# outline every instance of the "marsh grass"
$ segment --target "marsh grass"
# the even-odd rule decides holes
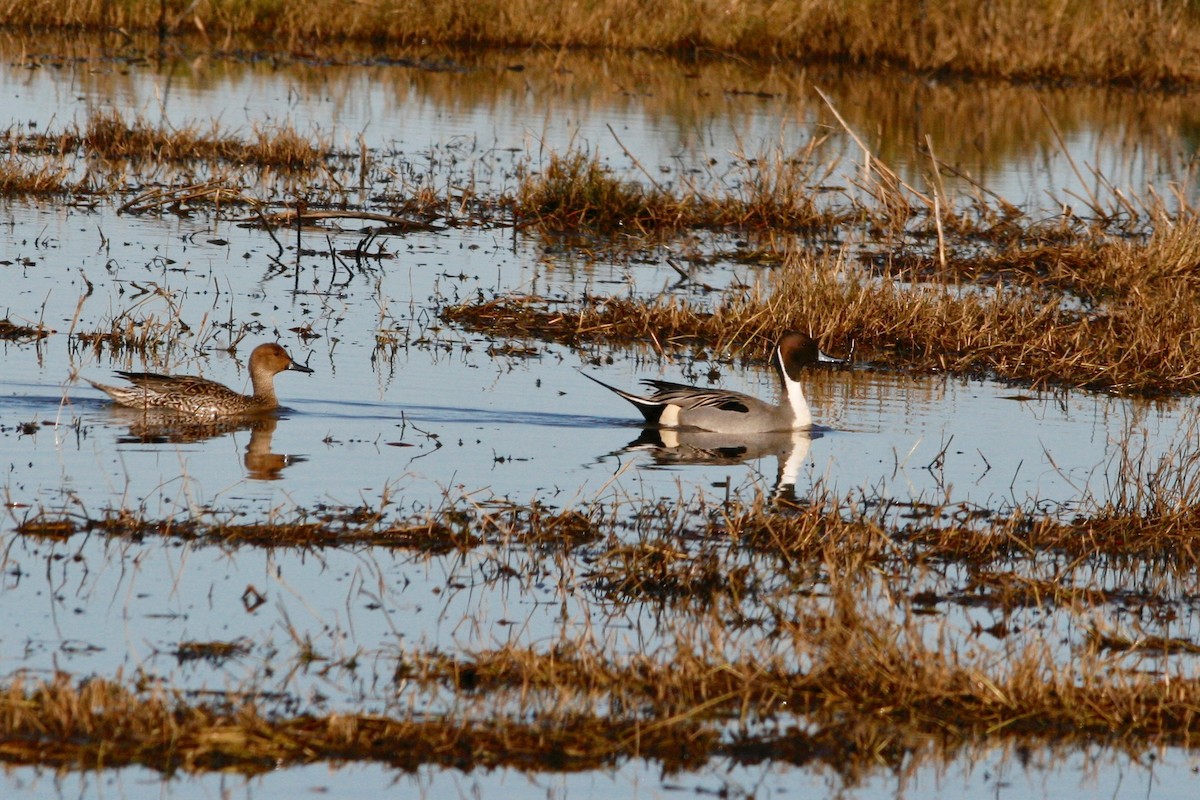
[[[223,177],[196,183],[188,183],[166,187],[156,187],[145,190],[122,204],[118,210],[122,213],[136,214],[153,213],[168,213],[185,216],[199,208],[211,207],[215,213],[220,213],[223,207],[259,207],[261,203],[246,194],[241,184]]]
[[[92,331],[78,331],[71,336],[75,345],[90,349],[96,357],[107,351],[113,357],[134,355],[147,356],[170,350],[180,342],[180,334],[186,327],[176,313],[161,315],[152,313],[139,315],[129,310],[115,316],[102,327]],[[155,289],[155,294],[161,293],[162,289]]]
[[[799,327],[817,334],[828,348],[845,352],[854,341],[863,359],[887,368],[990,376],[1039,387],[1068,386],[1144,395],[1200,392],[1199,321],[1200,223],[1189,208],[1173,212],[1151,197],[1138,203],[1145,212],[1131,219],[1102,212],[1088,225],[1072,217],[1032,221],[1005,205],[986,205],[982,194],[971,203],[933,202],[871,156],[856,196],[822,196],[815,144],[796,153],[740,157],[727,184],[704,190],[688,181],[672,189],[616,176],[594,156],[576,151],[550,155],[541,170],[527,165],[513,194],[483,199],[468,191],[455,199],[426,189],[400,205],[403,215],[356,209],[321,210],[303,200],[305,210],[255,217],[264,225],[355,215],[403,230],[429,226],[428,213],[440,213],[456,224],[495,225],[500,209],[511,209],[516,226],[547,236],[575,235],[597,247],[648,248],[705,229],[746,234],[751,261],[776,265],[758,287],[736,288],[698,303],[670,298],[641,303],[625,299],[589,299],[572,305],[515,296],[443,309],[448,321],[512,337],[536,337],[592,348],[597,343],[649,342],[659,351],[693,343],[762,360],[780,330]],[[54,135],[9,133],[9,139],[53,154],[82,148],[111,160],[214,158],[304,170],[320,164],[328,147],[300,146],[294,132],[261,133],[259,143],[241,143],[217,131],[169,130],[109,113],[96,114],[83,130]],[[145,190],[121,206],[128,214],[163,210],[186,215],[194,207],[261,206],[233,175]],[[142,351],[158,347],[172,332],[122,317],[111,331],[82,335],[85,345]],[[828,239],[840,226],[865,240],[833,251]],[[805,243],[807,233],[827,240],[818,250]]]
[[[493,0],[465,5],[455,0],[398,0],[352,5],[322,0],[302,5],[216,0],[202,6],[144,0],[120,3],[56,0],[48,4],[9,4],[0,15],[0,26],[19,29],[59,28],[158,32],[162,35],[190,34],[195,46],[221,47],[234,33],[256,36],[262,47],[274,51],[307,50],[317,43],[353,41],[372,46],[422,42],[508,47],[659,49],[688,55],[733,54],[742,57],[896,66],[920,72],[952,72],[1030,80],[1098,80],[1145,85],[1187,83],[1200,79],[1199,23],[1194,6],[1184,0],[1132,5],[1116,1],[1032,6],[1012,0],[980,6],[967,0],[941,0],[916,6],[894,0],[865,0],[836,4],[808,0],[783,6],[761,0],[713,6],[691,0],[622,2],[618,0],[551,6],[531,0]]]
[[[249,139],[224,131],[214,121],[206,131],[196,124],[175,127],[164,123],[154,124],[140,117],[128,119],[116,109],[94,112],[83,125],[71,124],[58,133],[42,133],[11,127],[2,134],[11,156],[0,164],[13,175],[28,174],[27,181],[52,183],[51,176],[67,169],[60,165],[22,168],[12,155],[18,153],[28,160],[36,156],[54,156],[63,160],[76,150],[91,160],[165,163],[197,161],[224,162],[244,168],[265,168],[309,172],[323,165],[330,152],[329,145],[317,136],[305,136],[288,126],[254,128]]]
[[[430,562],[472,554],[493,566],[477,573],[487,581],[530,588],[572,563],[568,593],[592,596],[597,608],[630,609],[655,618],[654,647],[620,651],[585,630],[536,645],[519,644],[454,653],[410,647],[395,652],[391,680],[403,699],[383,713],[296,713],[248,690],[199,704],[183,693],[95,678],[9,679],[0,694],[0,760],[87,768],[139,764],[166,772],[222,769],[249,773],[315,761],[372,761],[407,769],[435,766],[572,770],[596,769],[638,756],[676,771],[713,763],[821,763],[858,778],[909,763],[918,751],[943,760],[972,742],[1015,742],[1022,746],[1102,744],[1137,754],[1162,745],[1200,745],[1200,684],[1183,665],[1156,661],[1156,670],[1126,669],[1124,659],[1192,659],[1200,644],[1171,631],[1171,619],[1187,604],[1200,553],[1192,540],[1200,502],[1180,496],[1183,487],[1151,482],[1137,496],[1110,485],[1108,497],[1064,520],[1027,509],[995,510],[924,505],[898,517],[886,503],[814,492],[806,502],[777,503],[762,497],[724,503],[598,501],[568,512],[545,505],[449,498],[435,511],[414,513],[362,506],[322,507],[249,524],[219,510],[157,520],[127,509],[98,516],[42,511],[17,522],[17,535],[51,538],[61,548],[78,535],[138,541],[159,538],[230,548],[396,548]],[[177,658],[218,662],[247,655],[247,642],[182,642]],[[991,610],[997,621],[986,631],[949,623],[947,607]],[[1133,450],[1119,480],[1136,480],[1161,468]],[[1051,616],[1065,617],[1066,645],[1048,646],[1045,629]],[[432,714],[422,699],[453,694],[455,712]],[[1139,629],[1105,621],[1139,609]],[[1200,459],[1183,443],[1170,460],[1188,465]],[[300,658],[321,658],[303,639]],[[1098,572],[1118,591],[1094,587]],[[1026,612],[1039,623],[1022,633]]]
[[[897,769],[932,738],[943,744],[937,755],[944,759],[973,740],[1014,740],[1025,746],[1100,743],[1139,754],[1151,745],[1195,746],[1200,730],[1200,681],[1183,677],[1115,672],[1099,653],[1125,643],[1100,638],[1069,665],[1054,662],[1045,648],[1033,646],[967,666],[951,653],[927,648],[911,623],[898,624],[864,607],[860,591],[836,580],[827,608],[782,618],[766,652],[727,657],[712,644],[729,633],[714,620],[671,630],[683,641],[654,653],[612,657],[585,645],[565,643],[546,649],[510,646],[449,659],[444,653],[405,652],[393,679],[410,694],[436,693],[447,688],[462,696],[463,713],[435,716],[416,710],[386,714],[282,714],[248,694],[230,692],[215,702],[197,704],[176,693],[136,689],[101,679],[10,680],[0,694],[0,757],[7,762],[91,768],[140,764],[163,772],[221,770],[251,773],[317,761],[376,761],[408,770],[430,764],[466,770],[504,766],[561,771],[594,769],[634,757],[657,761],[667,773],[710,763],[756,764],[764,760],[832,765],[843,775],[863,777],[885,767]],[[796,666],[784,649],[803,654],[807,666]]]
[[[390,519],[368,507],[332,508],[319,512],[302,513],[295,519],[244,523],[236,522],[218,513],[175,519],[151,520],[136,512],[121,510],[96,518],[52,513],[34,516],[17,524],[16,532],[30,536],[65,538],[78,534],[94,534],[138,540],[160,537],[204,544],[311,549],[365,546],[412,550],[433,554],[469,551],[488,543],[506,540],[516,529],[529,546],[568,546],[584,543],[599,536],[595,522],[587,515],[574,511],[549,512],[538,506],[503,504],[492,508],[475,507],[449,508],[431,515],[408,519]]]
[[[217,664],[222,663],[232,658],[237,658],[247,655],[251,649],[249,644],[244,641],[181,641],[173,654],[181,664],[190,661],[202,660]]]
[[[303,136],[291,127],[255,128],[248,140],[235,137],[221,131],[215,122],[210,131],[202,132],[198,126],[171,127],[165,124],[154,125],[141,118],[127,120],[118,110],[94,113],[83,130],[74,130],[63,135],[58,146],[62,149],[80,147],[92,156],[110,159],[164,161],[208,160],[303,171],[311,170],[322,164],[329,147],[312,144],[311,138]]]
[[[20,197],[54,195],[66,195],[78,190],[80,185],[69,177],[69,170],[61,163],[37,163],[29,159],[11,156],[0,159],[0,197]]]
[[[653,621],[653,647],[622,651],[589,631],[575,638],[567,624],[545,643],[455,652],[396,649],[385,714],[282,711],[252,686],[209,702],[116,679],[8,679],[0,694],[0,760],[77,768],[141,764],[164,771],[221,769],[253,773],[316,761],[368,760],[400,767],[595,769],[640,756],[675,771],[704,764],[821,763],[852,779],[908,765],[915,753],[936,749],[940,759],[973,742],[1072,745],[1099,742],[1139,753],[1163,744],[1198,746],[1200,683],[1192,675],[1199,645],[1171,627],[1177,615],[1194,613],[1200,515],[1199,457],[1182,446],[1156,461],[1137,453],[1071,515],[913,503],[902,512],[878,498],[812,495],[799,501],[657,502],[630,508],[594,502],[569,510],[534,504],[453,500],[426,514],[325,507],[253,521],[216,509],[163,520],[125,509],[99,515],[44,510],[14,521],[14,531],[61,557],[90,538],[126,544],[157,540],[223,548],[388,549],[429,564],[476,558],[481,582],[541,592],[548,575],[560,576],[563,607],[580,598],[598,612]],[[488,199],[491,209],[510,208],[524,231],[652,239],[704,227],[760,232],[753,249],[778,263],[757,287],[733,289],[703,300],[618,298],[554,299],[510,295],[443,308],[444,319],[515,342],[489,351],[504,358],[529,354],[528,339],[566,342],[596,359],[602,344],[715,353],[718,360],[764,360],[781,328],[811,330],[829,350],[890,369],[992,375],[1032,385],[1068,385],[1144,394],[1200,391],[1195,337],[1197,226],[1190,215],[1149,214],[1131,239],[1120,223],[1032,222],[1004,206],[965,211],[929,202],[880,165],[861,181],[862,197],[834,206],[814,188],[821,180],[804,157],[740,158],[735,182],[710,194],[687,182],[673,189],[621,179],[588,154],[551,155],[546,171],[528,170],[514,196]],[[113,161],[234,159],[221,133],[167,130],[110,116],[44,150],[85,149]],[[186,332],[201,341],[211,328],[190,329],[159,289],[128,285],[167,302],[166,314],[141,316],[136,303],[96,331],[72,334],[72,342],[118,355],[170,353]],[[493,222],[469,192],[455,197],[428,188],[421,195],[380,198],[405,212],[439,214],[460,208],[471,222]],[[813,250],[789,235],[857,223],[873,249]],[[135,198],[129,212],[207,202],[199,191],[239,185],[231,181]],[[245,653],[239,642],[180,642],[176,658],[217,664]],[[312,640],[297,634],[297,662],[306,668],[322,658]],[[456,712],[438,716],[422,700],[450,693]],[[381,346],[403,341],[381,309]],[[992,622],[963,622],[964,610],[992,615]]]
[[[49,336],[53,331],[40,324],[33,326],[13,322],[8,319],[0,319],[0,340],[22,342],[37,341]]]
[[[771,230],[789,233],[801,231],[826,231],[848,218],[849,213],[819,208],[804,160],[779,158],[773,164],[762,165],[747,159],[741,160],[742,172],[722,194],[704,193],[689,185],[682,193],[617,177],[595,157],[576,151],[561,155],[553,154],[543,170],[526,169],[513,199],[514,211],[519,225],[534,224],[551,232],[583,229],[604,237],[619,233],[642,236],[670,234],[679,231],[700,229]]]
[[[751,290],[734,289],[700,303],[684,298],[587,298],[577,302],[511,295],[445,307],[440,313],[447,321],[505,336],[519,336],[561,342],[589,351],[598,341],[618,345],[649,341],[657,351],[697,345],[762,361],[782,330],[808,330],[833,352],[856,343],[859,360],[895,369],[976,376],[985,375],[1037,387],[1068,386],[1150,396],[1200,391],[1200,295],[1195,264],[1200,263],[1200,228],[1189,214],[1177,219],[1160,218],[1151,235],[1141,240],[1117,240],[1104,234],[1063,248],[1011,249],[1001,256],[959,263],[946,274],[932,265],[919,285],[910,284],[911,270],[896,275],[855,269],[843,256],[788,249],[781,266]],[[962,282],[967,265],[994,278],[971,285]]]
[[[517,198],[518,219],[530,218],[547,227],[566,228],[584,226],[608,233],[628,225],[634,232],[644,232],[648,227],[661,228],[679,216],[680,204],[664,192],[646,188],[637,182],[616,178],[595,159],[580,152],[564,156],[552,155],[544,172],[535,178],[524,181]]]
[[[1200,549],[1190,534],[1200,523],[1200,504],[1144,497],[1139,508],[1126,505],[1127,492],[1111,488],[1109,501],[1089,500],[1068,521],[1023,507],[1007,511],[932,505],[901,510],[888,503],[818,494],[804,503],[778,503],[759,497],[704,509],[690,504],[636,504],[631,507],[600,501],[566,512],[538,504],[449,502],[438,510],[408,515],[361,506],[300,510],[288,517],[250,523],[238,522],[236,515],[213,511],[156,520],[133,510],[116,510],[97,516],[43,510],[15,522],[17,534],[63,541],[79,534],[140,542],[159,538],[205,545],[302,549],[374,547],[410,551],[430,558],[479,550],[511,552],[536,561],[586,549],[588,586],[620,604],[652,602],[687,608],[793,592],[816,576],[884,571],[904,593],[918,593],[922,571],[935,572],[953,563],[967,568],[956,582],[940,580],[947,601],[1005,609],[1040,603],[1086,606],[1135,602],[1138,595],[1111,596],[1088,587],[1090,570],[1138,571],[1141,584],[1153,573],[1169,584],[1200,569]],[[540,573],[540,568],[497,570],[498,578]],[[1186,448],[1172,453],[1176,459],[1199,460]],[[1144,494],[1173,493],[1172,487],[1151,487]],[[1051,581],[1038,576],[1043,568],[1054,571]]]

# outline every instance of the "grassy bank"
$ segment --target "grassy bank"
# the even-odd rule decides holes
[[[230,0],[191,4],[175,0],[51,0],[9,5],[0,12],[0,25],[11,29],[58,28],[196,34],[205,45],[225,46],[233,35],[258,36],[265,50],[306,51],[325,43],[356,42],[366,46],[424,43],[498,47],[650,49],[688,54],[732,54],[744,57],[895,66],[911,70],[983,75],[1022,80],[1082,80],[1148,85],[1192,84],[1200,80],[1200,15],[1188,0],[1133,4],[1110,0],[1033,4],[1010,0],[985,4],[956,0],[916,4],[894,0],[847,0],[842,3],[691,0],[603,0],[593,3],[546,3],[533,0],[487,0],[483,2],[390,0],[353,4],[321,0],[301,4]]]

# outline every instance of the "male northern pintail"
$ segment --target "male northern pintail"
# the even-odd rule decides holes
[[[800,383],[801,370],[806,366],[820,361],[843,362],[821,352],[812,336],[790,331],[779,339],[772,360],[780,379],[783,396],[778,404],[769,404],[757,398],[738,392],[703,388],[659,380],[648,379],[641,382],[655,389],[649,397],[642,397],[611,386],[585,373],[587,377],[619,395],[636,406],[645,418],[647,424],[670,428],[691,428],[724,433],[756,433],[810,428],[812,424],[812,417]]]
[[[135,408],[155,408],[168,409],[211,420],[257,414],[273,410],[279,406],[274,389],[274,375],[287,369],[312,374],[312,369],[295,362],[283,347],[275,343],[266,343],[255,348],[250,357],[249,366],[253,391],[251,395],[240,394],[216,382],[199,377],[120,371],[116,373],[133,384],[128,387],[115,387],[88,380],[93,386],[109,395],[118,404]]]

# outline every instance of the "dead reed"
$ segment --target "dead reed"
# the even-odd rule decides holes
[[[736,187],[720,194],[704,193],[691,186],[681,194],[615,176],[594,157],[577,151],[562,155],[552,154],[544,170],[526,169],[512,203],[518,223],[558,231],[583,229],[605,237],[619,234],[643,236],[706,228],[768,230],[785,233],[818,230],[826,231],[849,218],[847,212],[818,208],[804,160],[778,158],[773,164],[742,162],[743,172]]]
[[[188,703],[182,695],[161,690],[139,690],[95,677],[74,682],[64,674],[43,682],[12,678],[0,693],[0,759],[9,763],[91,768],[140,764],[163,772],[221,770],[252,773],[316,761],[375,761],[408,770],[427,765],[458,768],[594,769],[635,757],[658,761],[667,772],[695,768],[714,760],[753,764],[765,760],[836,765],[843,774],[864,775],[883,767],[897,768],[932,739],[942,743],[940,758],[980,738],[1015,740],[1023,745],[1100,743],[1137,753],[1161,745],[1195,747],[1200,733],[1200,680],[1112,671],[1100,652],[1123,643],[1094,636],[1096,647],[1066,666],[1052,662],[1043,648],[1032,647],[967,666],[953,655],[929,649],[911,624],[897,624],[865,609],[843,582],[835,582],[829,607],[781,619],[769,651],[728,657],[703,630],[674,630],[688,640],[658,652],[615,658],[584,646],[566,644],[547,650],[511,646],[452,659],[441,653],[407,652],[398,663],[395,679],[409,693],[435,692],[445,686],[473,699],[473,712],[438,717],[412,710],[391,715],[346,713],[289,715],[278,713],[252,695],[230,692],[208,704]],[[790,649],[803,655],[803,668],[783,653]]]
[[[0,197],[20,197],[50,195],[67,195],[81,187],[69,178],[69,171],[63,163],[38,163],[31,159],[11,154],[0,159]]]
[[[77,331],[72,336],[72,346],[88,348],[97,356],[107,352],[113,356],[139,355],[144,356],[170,350],[181,341],[181,332],[188,329],[173,307],[170,313],[161,316],[153,313],[145,314],[134,313],[132,309],[118,314],[106,323],[107,327],[91,331]],[[169,298],[164,290],[156,286],[145,287],[135,286],[143,294]]]
[[[221,161],[248,166],[307,171],[322,165],[329,148],[318,140],[317,144],[290,127],[266,127],[254,129],[249,140],[222,131],[215,122],[207,132],[194,125],[175,128],[164,123],[153,124],[141,118],[129,120],[117,110],[95,112],[83,126],[71,124],[58,134],[23,132],[10,129],[5,136],[10,148],[26,154],[56,154],[62,156],[78,149],[90,158],[154,162],[203,161]]]
[[[914,506],[902,525],[886,504],[816,494],[805,503],[733,502],[705,508],[669,503],[616,508],[621,501],[599,501],[573,511],[501,501],[450,500],[432,512],[410,515],[366,507],[303,509],[290,518],[247,523],[217,511],[158,521],[132,511],[115,511],[94,519],[71,513],[36,513],[17,524],[17,534],[61,540],[80,534],[140,540],[159,536],[226,547],[390,547],[435,560],[477,550],[495,563],[487,580],[539,583],[569,558],[581,566],[572,592],[587,592],[609,606],[651,609],[658,620],[654,648],[615,653],[586,631],[536,646],[518,645],[453,654],[409,648],[396,654],[393,684],[407,699],[384,713],[294,713],[252,693],[229,692],[201,705],[179,693],[96,678],[9,679],[0,694],[0,761],[84,768],[138,764],[166,772],[222,769],[248,773],[315,761],[374,761],[409,770],[426,765],[460,768],[595,769],[635,757],[658,761],[668,772],[710,763],[817,762],[857,777],[910,762],[919,751],[945,758],[974,741],[1011,741],[1024,745],[1101,743],[1135,753],[1166,744],[1194,748],[1200,741],[1200,684],[1184,666],[1125,670],[1122,658],[1191,657],[1200,644],[1167,632],[1174,602],[1200,567],[1196,485],[1165,483],[1161,464],[1137,468],[1135,452],[1123,479],[1146,484],[1137,494],[1111,486],[1110,497],[1067,521],[1016,511]],[[1019,633],[1025,609],[1065,614],[1082,634],[1057,653],[1039,631]],[[1128,632],[1096,623],[1098,608],[1153,609],[1162,606],[1163,631]],[[246,655],[250,642],[181,642],[176,658],[217,662]],[[936,619],[944,606],[994,610],[998,620],[989,630],[956,631]],[[431,716],[420,697],[454,693],[456,713]],[[1169,461],[1194,473],[1200,454],[1180,450]],[[1101,570],[1117,589],[1097,589],[1090,578]],[[1005,642],[994,652],[983,643],[985,635]]]
[[[60,147],[81,147],[90,155],[111,159],[148,160],[154,161],[215,160],[307,171],[321,164],[325,153],[292,128],[256,129],[251,140],[246,141],[223,134],[215,125],[207,134],[194,127],[172,128],[164,124],[152,125],[141,119],[128,121],[116,110],[94,114],[89,120],[85,129],[65,134]]]
[[[700,762],[715,735],[686,720],[658,728],[627,721],[588,717],[561,717],[540,722],[406,719],[364,714],[337,714],[276,718],[250,696],[230,694],[223,705],[192,705],[169,693],[139,693],[116,683],[94,678],[75,684],[62,676],[45,684],[13,680],[0,695],[0,730],[5,739],[0,759],[10,764],[37,764],[76,768],[108,768],[138,764],[164,772],[220,770],[251,774],[323,760],[379,762],[409,771],[430,764],[466,770],[507,766],[530,769],[548,763],[556,770],[586,770],[612,765],[617,759],[638,754],[656,758],[673,769]]]
[[[46,337],[54,332],[40,324],[33,326],[15,323],[5,318],[0,320],[0,340],[13,341],[36,341]]]
[[[1200,260],[1200,225],[1188,216],[1160,223],[1145,240],[1116,240],[1104,234],[1063,247],[1009,248],[994,256],[969,260],[949,259],[945,270],[930,258],[917,286],[912,268],[857,270],[842,257],[789,248],[780,267],[752,291],[735,289],[702,303],[674,297],[645,301],[622,298],[588,298],[576,303],[513,295],[447,307],[440,312],[447,321],[504,335],[554,340],[585,348],[599,341],[622,345],[650,341],[658,351],[695,344],[724,353],[738,351],[761,361],[780,332],[791,328],[812,331],[832,351],[856,341],[860,358],[874,364],[902,370],[990,376],[1039,387],[1067,386],[1143,395],[1200,392],[1200,295],[1195,266]],[[967,288],[961,281],[967,272],[987,288]]]
[[[52,28],[190,33],[204,45],[213,33],[257,35],[261,47],[276,51],[307,50],[313,43],[354,41],[369,45],[423,42],[509,47],[656,49],[685,53],[724,53],[747,57],[896,66],[922,72],[954,72],[1030,80],[1082,79],[1158,85],[1196,82],[1200,77],[1196,10],[1187,0],[1131,5],[1115,1],[1032,6],[1012,0],[982,6],[963,0],[941,0],[916,6],[895,0],[865,0],[836,4],[808,0],[783,6],[763,0],[752,0],[714,9],[693,0],[620,2],[616,0],[549,7],[532,0],[493,0],[467,5],[447,0],[430,3],[401,0],[350,6],[326,0],[300,5],[219,0],[199,6],[143,0],[119,3],[56,0],[48,4],[9,4],[0,15],[0,26],[25,30]]]
[[[1004,609],[1042,603],[1058,605],[1137,602],[1139,594],[1108,597],[1089,588],[1086,578],[1090,569],[1137,570],[1141,580],[1152,573],[1169,583],[1200,569],[1200,551],[1191,534],[1200,523],[1200,501],[1177,498],[1175,488],[1151,480],[1134,505],[1127,490],[1115,486],[1107,499],[1089,500],[1074,520],[1065,521],[1021,508],[1007,512],[934,506],[909,509],[902,527],[891,503],[875,504],[859,499],[819,496],[802,505],[779,507],[760,498],[713,511],[677,505],[622,508],[599,501],[568,511],[509,502],[449,503],[436,511],[400,516],[365,507],[332,507],[295,513],[292,517],[247,523],[215,510],[177,518],[153,519],[135,511],[116,510],[94,517],[49,511],[35,512],[15,524],[18,535],[59,540],[83,534],[139,541],[162,538],[216,546],[314,549],[376,547],[434,556],[516,546],[534,561],[587,548],[587,581],[594,590],[612,601],[701,608],[738,597],[763,598],[808,582],[803,576],[817,564],[837,574],[881,569],[909,577],[950,563],[965,566],[962,581],[939,581],[943,601]],[[1200,455],[1183,448],[1170,456],[1195,471]],[[906,593],[919,593],[920,577],[895,581]],[[528,567],[497,571],[499,577],[542,572]],[[1053,584],[1037,577],[1043,567],[1054,568]],[[1124,480],[1143,480],[1154,471],[1130,472]],[[695,548],[697,542],[721,543],[719,547]]]
[[[503,504],[493,507],[446,508],[440,512],[414,518],[390,519],[367,507],[337,508],[299,514],[295,519],[246,523],[235,522],[218,513],[175,519],[152,520],[132,511],[118,510],[97,518],[53,513],[33,516],[17,524],[16,531],[24,535],[62,539],[84,533],[140,540],[159,537],[216,545],[317,549],[331,547],[373,547],[403,549],[434,554],[469,551],[490,542],[505,541],[519,531],[523,540],[532,545],[571,546],[592,540],[599,535],[595,523],[586,515],[576,511],[548,512],[536,505],[527,507],[514,504]]]

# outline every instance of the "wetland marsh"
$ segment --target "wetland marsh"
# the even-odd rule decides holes
[[[155,58],[81,37],[51,54],[15,46],[0,61],[7,120],[0,264],[8,292],[0,396],[0,452],[7,509],[0,604],[0,756],[12,796],[258,796],[310,791],[555,796],[797,793],[837,796],[1185,796],[1196,771],[1200,445],[1197,409],[1196,113],[1189,95],[1090,87],[1041,87],[723,60],[684,62],[647,54],[409,50],[382,59]],[[806,328],[850,365],[809,369],[804,384],[818,427],[762,442],[661,439],[650,449],[633,409],[578,373],[631,389],[642,376],[719,385],[769,398],[776,389],[766,350],[783,328]],[[114,409],[86,380],[139,369],[197,374],[243,389],[250,349],[276,339],[315,373],[280,375],[278,418],[216,428]]]

